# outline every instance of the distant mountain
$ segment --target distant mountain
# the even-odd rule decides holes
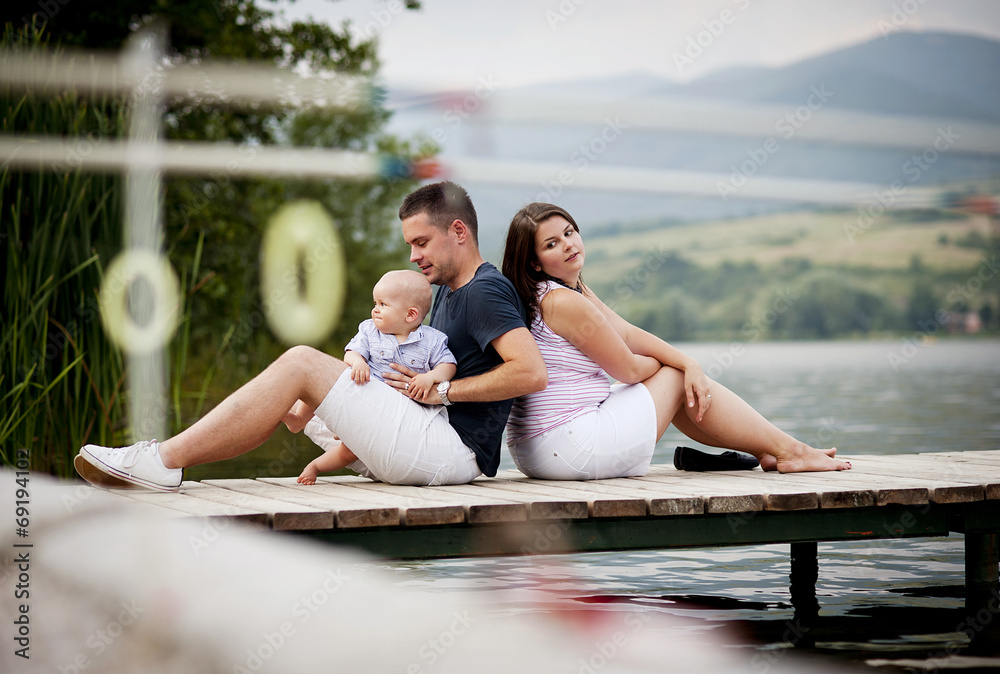
[[[486,97],[556,97],[567,100],[597,100],[621,107],[625,119],[631,102],[683,98],[732,102],[737,110],[739,105],[764,105],[792,110],[803,104],[814,86],[834,93],[825,105],[832,109],[950,121],[1000,124],[1000,42],[961,34],[899,32],[778,68],[746,67],[723,70],[682,85],[645,74],[538,85],[508,91],[499,87]],[[418,92],[397,90],[388,92],[388,102],[395,110],[390,129],[407,137],[420,132],[439,141],[445,166],[450,157],[470,156],[554,163],[572,172],[583,170],[572,160],[582,144],[591,142],[603,129],[584,124],[482,119],[473,112],[479,105],[472,92]],[[521,188],[467,184],[479,209],[484,250],[499,251],[501,237],[513,212],[529,200],[553,200],[568,208],[580,221],[595,224],[657,219],[693,220],[750,215],[788,207],[784,204],[745,199],[653,195],[576,189],[569,185],[559,185],[554,180]],[[759,146],[764,138],[723,134],[628,129],[607,146],[596,161],[602,165],[696,171],[727,174],[747,158],[747,151]],[[792,137],[759,170],[757,175],[848,181],[887,185],[898,179],[915,150],[839,144]],[[956,151],[942,153],[919,177],[919,185],[1000,175],[1000,155]]]
[[[873,112],[935,117],[940,116],[1000,121],[1000,42],[974,36],[935,32],[931,33],[898,32],[862,44],[832,52],[780,68],[744,68],[721,71],[682,86],[667,83],[656,93],[698,96],[764,103],[801,104],[801,92],[813,85],[823,84],[837,93],[830,106]]]

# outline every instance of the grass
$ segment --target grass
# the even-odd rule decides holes
[[[106,266],[122,247],[123,214],[121,177],[53,167],[40,171],[15,171],[0,166],[0,236],[4,249],[0,323],[0,461],[11,465],[18,449],[28,449],[32,469],[64,476],[73,475],[72,459],[83,444],[122,445],[131,439],[126,418],[125,357],[106,335],[100,319],[100,288]],[[57,135],[80,138],[121,135],[124,127],[124,106],[116,100],[89,101],[67,91],[47,98],[16,92],[0,84],[0,125],[6,134]],[[201,389],[191,393],[182,389],[191,341],[189,298],[206,282],[198,277],[203,241],[199,241],[193,266],[181,272],[184,302],[180,332],[170,345],[173,373],[171,392],[173,427],[182,427],[181,407],[190,404],[197,415],[202,409],[215,368],[211,366],[200,379]],[[38,32],[24,41],[8,29],[2,40],[9,49],[42,49]]]
[[[764,215],[745,219],[703,222],[608,237],[585,237],[588,255],[594,260],[587,267],[587,281],[610,282],[626,271],[639,265],[651,249],[675,253],[703,267],[716,267],[725,262],[753,262],[766,269],[788,258],[809,259],[814,265],[887,271],[908,269],[914,256],[919,256],[924,267],[936,271],[959,271],[974,266],[982,256],[982,251],[953,244],[975,230],[988,237],[990,224],[983,219],[958,217],[931,222],[911,222],[888,217],[878,220],[851,241],[843,227],[855,224],[856,214],[849,212],[817,212],[802,211]],[[950,242],[944,245],[939,242],[942,235]]]

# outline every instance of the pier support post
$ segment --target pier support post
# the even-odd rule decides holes
[[[966,619],[961,628],[971,637],[970,651],[994,652],[1000,648],[1000,582],[998,582],[998,565],[1000,565],[1000,535],[993,533],[965,533],[966,611]]]
[[[794,608],[794,622],[797,629],[793,632],[797,635],[792,646],[809,648],[815,645],[815,637],[811,631],[816,623],[819,607],[815,589],[818,575],[817,541],[790,543],[790,589],[791,601]]]

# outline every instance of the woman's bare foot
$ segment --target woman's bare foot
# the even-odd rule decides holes
[[[763,471],[773,471],[777,470],[778,459],[773,455],[767,454],[759,458],[759,463]],[[816,449],[829,457],[834,457],[838,449],[834,448]],[[847,462],[849,467],[851,465]]]
[[[781,473],[849,470],[851,466],[850,462],[836,459],[832,456],[836,452],[835,448],[823,450],[816,449],[803,444],[788,452],[787,456],[776,458],[776,469]]]

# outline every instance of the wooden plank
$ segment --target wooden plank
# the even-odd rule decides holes
[[[667,488],[658,483],[646,482],[629,478],[609,478],[589,483],[604,488],[621,488],[626,495],[633,495],[646,500],[649,514],[655,516],[666,516],[699,515],[705,513],[705,499],[701,496],[694,496]]]
[[[576,491],[583,489],[589,492],[606,496],[610,498],[620,497],[630,501],[645,500],[647,505],[646,514],[658,516],[694,514],[701,514],[705,511],[703,498],[669,493],[661,489],[657,490],[656,486],[630,481],[626,478],[615,478],[589,481],[565,481],[530,479],[530,483],[559,487]],[[508,480],[526,480],[525,476],[517,471],[504,471],[497,477]]]
[[[545,520],[578,519],[587,518],[589,512],[587,500],[575,500],[567,499],[562,496],[552,496],[539,494],[531,495],[513,491],[485,490],[481,485],[494,481],[494,478],[481,478],[464,485],[451,485],[435,487],[433,489],[460,494],[465,494],[475,497],[480,497],[482,492],[486,491],[495,498],[525,505],[529,520]]]
[[[978,467],[984,469],[993,469],[994,476],[1000,469],[1000,457],[994,458],[982,458],[962,456],[962,453],[928,453],[915,455],[915,459],[922,461],[937,461],[942,462],[946,461],[960,466],[972,468]]]
[[[267,526],[269,518],[266,513],[248,508],[229,505],[195,497],[181,492],[160,492],[149,490],[118,490],[118,493],[130,499],[163,507],[200,517],[221,517],[242,522]]]
[[[268,514],[271,528],[277,530],[298,530],[329,529],[334,527],[334,516],[332,512],[321,508],[279,501],[258,495],[252,495],[231,490],[205,482],[183,481],[182,486],[187,494],[217,502],[261,511]]]
[[[929,468],[921,470],[915,467],[907,467],[904,472],[902,464],[895,462],[886,462],[871,458],[854,460],[855,467],[851,470],[858,475],[871,476],[889,481],[890,478],[904,484],[927,487],[930,500],[937,503],[964,503],[985,500],[985,487],[980,483],[964,479],[941,479],[941,473]]]
[[[922,453],[915,456],[925,459],[942,457],[959,465],[963,475],[967,471],[978,473],[983,479],[985,500],[1000,500],[1000,450],[990,450],[988,451],[973,451],[938,453]]]
[[[710,473],[696,473],[666,469],[659,473],[660,477],[673,478],[682,483],[696,482],[705,487],[724,491],[732,489],[739,493],[760,494],[763,498],[763,510],[806,510],[819,508],[819,498],[815,488],[805,488],[793,482],[770,479],[772,476],[761,471],[718,471]],[[748,475],[753,476],[752,480],[747,479]]]
[[[437,487],[426,487],[391,485],[364,480],[365,481],[349,483],[351,487],[386,494],[408,496],[417,500],[427,501],[428,505],[438,505],[459,506],[465,510],[466,520],[470,523],[505,522],[527,521],[528,506],[524,503],[518,503],[494,497],[487,493],[480,493],[469,495],[441,490]]]
[[[698,473],[692,474],[674,470],[674,474],[657,473],[653,471],[642,477],[629,478],[634,480],[669,486],[677,493],[703,497],[705,501],[705,512],[711,514],[726,514],[752,512],[764,510],[765,506],[764,494],[758,489],[726,480],[720,473],[714,472],[709,476],[696,477]]]
[[[955,460],[982,463],[996,465],[1000,466],[1000,450],[968,450],[964,451],[934,452],[921,452],[914,455],[886,455],[889,456],[907,456],[930,457],[948,457]]]
[[[129,488],[107,488],[95,487],[88,484],[84,487],[80,484],[68,487],[56,486],[56,490],[68,489],[73,491],[72,499],[82,499],[76,490],[82,488],[87,490],[86,497],[88,501],[92,499],[97,503],[105,503],[115,507],[123,507],[132,509],[144,515],[160,516],[172,519],[186,516],[184,512],[152,503],[145,502],[130,498],[123,492],[132,492],[136,490]],[[75,504],[75,500],[70,502]]]
[[[294,478],[268,478],[269,482],[293,488],[347,499],[376,506],[392,506],[398,508],[401,525],[406,526],[423,526],[461,523],[466,521],[465,509],[456,505],[433,504],[423,499],[388,493],[377,493],[355,488],[349,483],[356,478],[331,477],[318,479],[315,485],[299,485]]]
[[[901,475],[923,475],[929,471],[943,479],[964,479],[983,480],[1000,476],[1000,459],[988,461],[973,459],[965,459],[942,454],[910,454],[908,455],[864,455],[857,459],[866,463],[897,467]],[[988,471],[989,466],[996,467],[995,471]]]
[[[1000,484],[1000,459],[990,463],[973,460],[969,461],[940,455],[925,455],[910,456],[901,470],[908,474],[944,481],[954,481],[977,484],[987,487]],[[890,457],[881,457],[881,459],[869,462],[876,466],[895,465],[882,459]]]
[[[839,486],[827,480],[811,479],[820,474],[784,474],[754,470],[752,471],[737,471],[727,472],[728,476],[746,480],[755,480],[760,482],[766,492],[774,494],[775,484],[788,489],[788,493],[794,494],[796,490],[803,492],[813,491],[818,499],[818,506],[822,509],[830,509],[872,507],[876,505],[876,495],[874,489],[855,486]],[[782,509],[777,507],[765,508],[773,510]]]
[[[929,502],[929,491],[926,485],[897,483],[889,484],[885,479],[872,475],[863,475],[854,470],[844,471],[814,472],[787,474],[776,474],[782,478],[793,476],[799,481],[815,482],[818,488],[828,488],[832,485],[839,485],[839,490],[860,491],[870,491],[874,494],[875,506],[891,505],[921,505]],[[750,475],[759,475],[766,479],[764,475],[773,475],[762,471],[746,471]],[[669,470],[665,465],[656,467],[662,472]]]
[[[588,505],[588,513],[590,517],[600,518],[615,517],[642,517],[648,514],[646,498],[636,497],[621,497],[595,491],[586,486],[590,483],[573,481],[567,482],[536,480],[522,476],[518,478],[508,478],[487,482],[478,483],[482,488],[503,491],[511,491],[531,495],[546,495],[567,498],[585,499]]]
[[[204,482],[243,493],[320,508],[325,508],[334,515],[334,528],[351,528],[393,526],[399,526],[401,521],[398,508],[387,506],[376,506],[291,488],[269,483],[262,480],[242,479],[229,479],[227,480],[208,480]]]

